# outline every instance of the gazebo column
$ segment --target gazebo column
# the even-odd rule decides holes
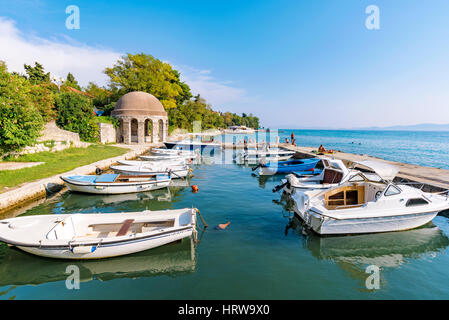
[[[145,124],[145,120],[138,120],[138,130],[137,135],[138,133],[138,139],[137,143],[140,144],[144,144],[145,142],[145,127],[144,129]]]
[[[126,144],[131,144],[131,123],[130,119],[124,119],[123,122],[122,132],[124,140],[123,142]]]
[[[151,119],[152,123],[152,139],[153,143],[159,142],[158,133],[159,135],[159,129],[158,120],[156,119]]]
[[[163,140],[166,141],[167,141],[168,137],[168,129],[169,123],[167,119],[165,122],[165,127]]]

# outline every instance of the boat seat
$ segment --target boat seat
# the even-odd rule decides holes
[[[121,236],[126,235],[126,234],[130,228],[134,221],[134,219],[126,219],[123,223],[121,227],[117,233],[116,236]]]
[[[322,181],[320,182],[323,184],[327,184],[338,183],[342,180],[343,176],[343,173],[337,170],[326,168],[324,171],[324,176]]]
[[[100,232],[97,237],[98,238],[106,238],[108,237],[110,232]]]

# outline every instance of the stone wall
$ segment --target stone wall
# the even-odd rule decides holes
[[[117,134],[116,130],[113,125],[114,124],[104,123],[98,123],[99,129],[99,137],[100,143],[116,143],[117,141]]]
[[[80,141],[79,134],[77,133],[61,129],[56,125],[55,120],[47,123],[41,133],[41,137],[37,140],[41,142],[44,141],[66,141],[70,146],[70,141],[75,146],[82,146],[83,143]]]
[[[90,145],[90,143],[81,141],[78,133],[76,133],[61,129],[57,127],[55,121],[52,121],[45,124],[44,128],[41,132],[41,136],[37,140],[36,144],[31,146],[27,146],[21,150],[17,152],[12,152],[3,156],[10,155],[17,156],[25,154],[30,154],[47,151],[53,152],[60,151],[70,147],[86,147]]]

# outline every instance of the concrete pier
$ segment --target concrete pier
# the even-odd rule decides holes
[[[449,170],[437,168],[421,166],[386,160],[368,155],[360,155],[341,152],[337,152],[333,154],[328,154],[320,156],[312,152],[317,150],[317,148],[292,146],[292,145],[283,143],[278,145],[280,147],[297,152],[301,157],[329,157],[342,160],[347,165],[352,165],[354,161],[373,160],[396,166],[399,170],[397,177],[395,181],[405,180],[406,181],[415,182],[424,184],[423,191],[436,192],[449,189]]]

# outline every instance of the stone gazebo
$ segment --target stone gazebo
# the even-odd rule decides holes
[[[166,141],[168,130],[168,119],[167,114],[163,106],[159,100],[151,94],[138,91],[134,91],[126,94],[120,98],[111,114],[115,118],[119,119],[120,125],[117,131],[117,141],[124,144],[136,143],[140,144],[147,143],[153,143]]]

